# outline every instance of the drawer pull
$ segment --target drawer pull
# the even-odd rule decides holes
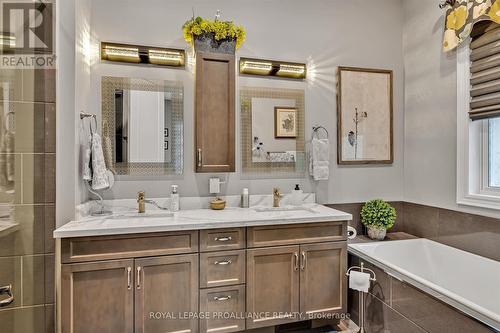
[[[297,252],[295,252],[294,255],[294,269],[296,272],[299,268],[299,265],[298,260],[299,262],[299,257]]]
[[[226,301],[231,299],[231,296],[229,295],[225,296],[215,296],[213,299],[216,301]]]
[[[214,264],[217,265],[228,265],[232,264],[232,261],[230,260],[225,260],[221,261],[215,261]]]
[[[232,237],[230,236],[226,236],[228,237],[215,237],[215,241],[222,242],[227,242],[232,240]]]
[[[306,261],[307,259],[305,251],[302,251],[301,256],[302,256],[301,265],[301,270],[304,271],[306,267]]]

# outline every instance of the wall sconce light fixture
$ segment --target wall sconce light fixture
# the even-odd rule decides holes
[[[240,58],[240,74],[254,75],[265,76],[274,76],[287,78],[300,79],[305,79],[307,70],[306,65],[301,63],[295,63],[276,61],[268,60],[264,60],[245,58]]]
[[[185,67],[185,51],[181,49],[175,49],[152,47],[102,42],[101,45],[101,59],[107,61],[132,63],[152,65],[156,65],[178,67]]]

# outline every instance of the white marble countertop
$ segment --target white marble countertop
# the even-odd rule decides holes
[[[304,203],[299,210],[287,211],[258,211],[260,207],[242,208],[230,207],[220,211],[216,211],[204,208],[183,210],[174,213],[173,217],[156,217],[152,216],[146,217],[131,217],[123,219],[94,217],[85,217],[78,221],[72,221],[55,230],[53,234],[55,238],[62,238],[113,235],[158,232],[192,230],[273,225],[338,221],[347,221],[352,219],[353,215],[313,203]]]

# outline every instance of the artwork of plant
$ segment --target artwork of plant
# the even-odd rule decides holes
[[[282,120],[282,127],[285,131],[290,132],[294,130],[295,119],[293,114],[288,114],[287,118]]]
[[[357,107],[356,109],[355,107],[355,116],[353,119],[353,121],[355,125],[355,130],[348,133],[348,141],[351,146],[354,146],[355,152],[354,157],[357,158],[358,145],[359,125],[362,121],[368,117],[368,116],[367,112],[359,112]]]
[[[197,36],[205,34],[213,33],[216,41],[219,41],[229,39],[236,39],[236,48],[240,48],[245,40],[245,31],[243,27],[235,25],[232,21],[220,21],[220,12],[218,10],[214,20],[209,20],[193,16],[192,18],[185,22],[182,28],[184,40],[192,46],[194,36]]]

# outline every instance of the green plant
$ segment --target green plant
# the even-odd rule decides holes
[[[366,202],[361,211],[361,220],[362,224],[366,226],[370,226],[381,227],[386,229],[390,229],[394,224],[397,216],[395,208],[383,200],[379,199],[377,199]]]
[[[184,39],[191,45],[193,45],[193,36],[196,36],[208,33],[213,33],[216,41],[219,41],[227,39],[236,39],[236,48],[239,48],[245,40],[245,31],[243,27],[235,25],[233,22],[229,21],[207,20],[200,17],[193,18],[185,22],[182,28]]]

